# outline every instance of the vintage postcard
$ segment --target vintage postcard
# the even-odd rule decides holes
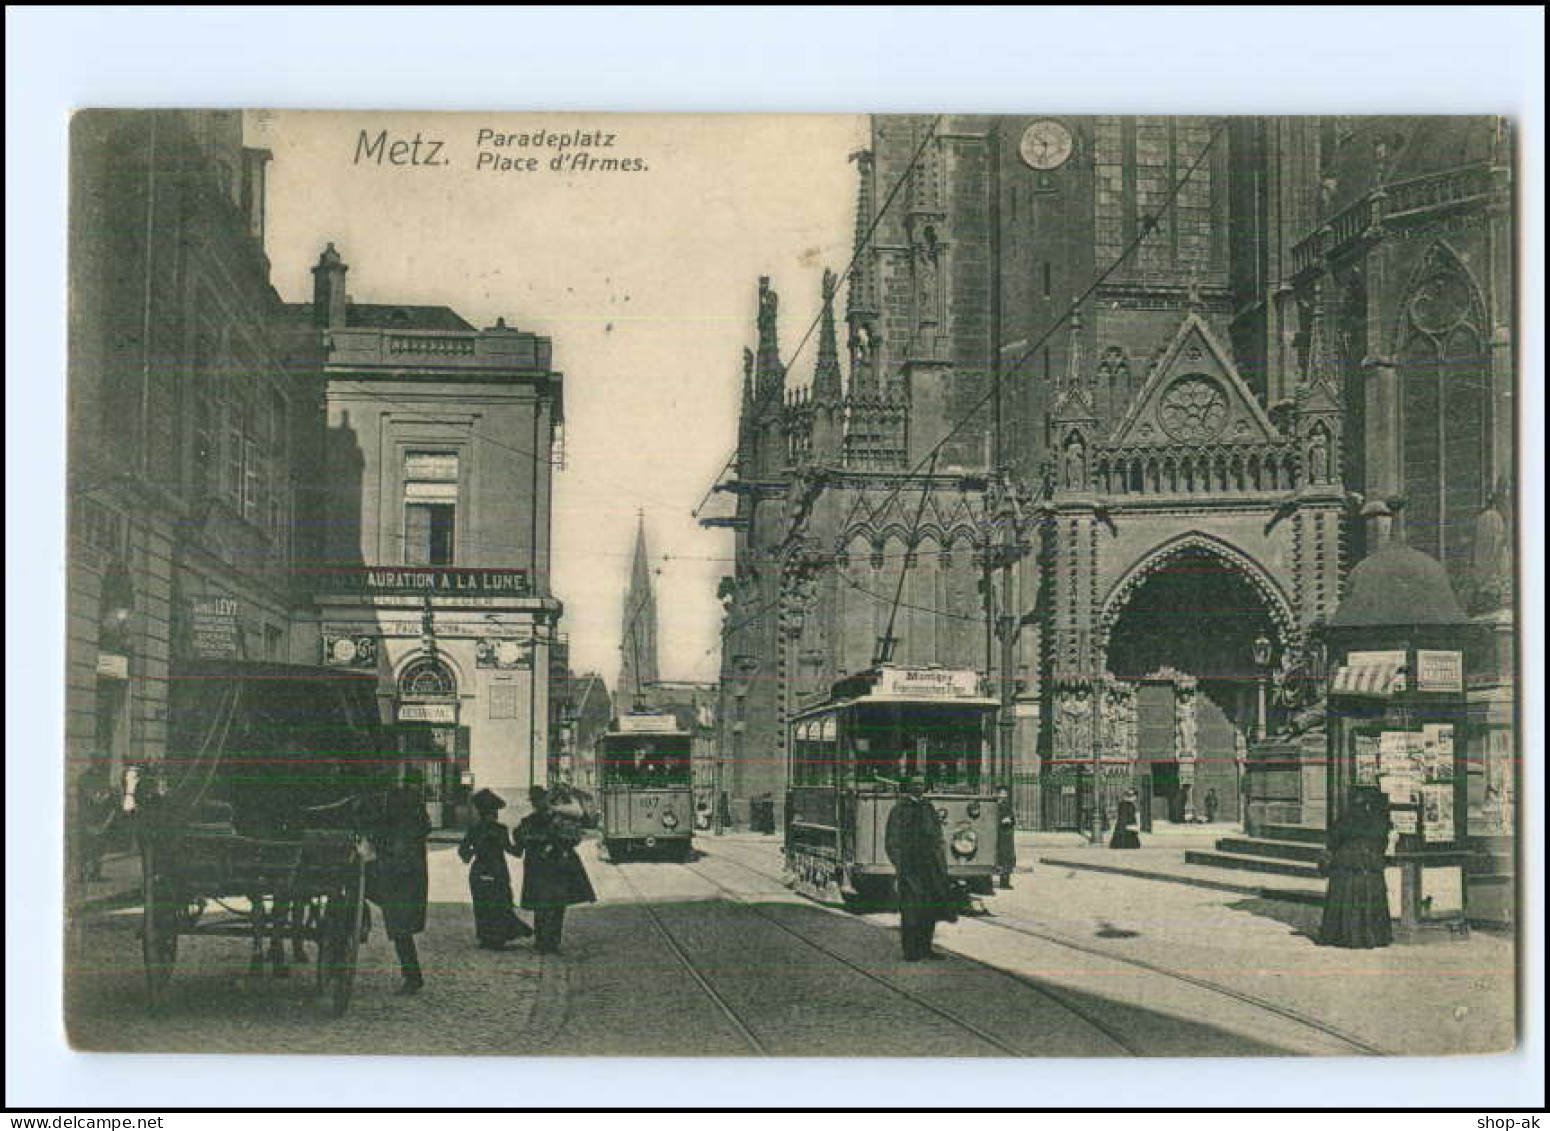
[[[110,1052],[872,1057],[1401,1056],[1507,1051],[1515,1045],[1520,804],[1517,553],[1518,138],[1501,116],[1167,116],[1041,113],[1013,115],[670,115],[81,109],[70,129],[65,1021],[75,1048]]]

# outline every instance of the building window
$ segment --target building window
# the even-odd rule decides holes
[[[1489,364],[1484,346],[1482,309],[1470,280],[1442,253],[1435,248],[1428,256],[1428,270],[1405,303],[1406,335],[1400,356],[1403,422],[1403,460],[1406,506],[1404,517],[1407,542],[1445,563],[1458,591],[1466,591],[1471,563],[1474,521],[1487,502],[1489,446],[1488,415]]]
[[[456,453],[410,451],[404,457],[404,562],[410,565],[451,565],[455,559],[455,543],[459,470],[459,458]]]

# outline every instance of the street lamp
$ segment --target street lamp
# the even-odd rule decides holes
[[[1262,633],[1252,642],[1253,658],[1257,671],[1257,722],[1256,737],[1260,742],[1265,739],[1267,732],[1267,685],[1268,673],[1272,655],[1272,641]]]

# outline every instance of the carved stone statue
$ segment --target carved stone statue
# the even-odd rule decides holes
[[[1308,472],[1310,482],[1323,484],[1331,481],[1330,452],[1328,438],[1323,428],[1315,428],[1308,451]]]
[[[1472,568],[1474,589],[1470,603],[1472,613],[1492,612],[1511,604],[1513,597],[1513,568],[1512,493],[1509,479],[1501,477],[1488,504],[1476,519]]]
[[[1068,438],[1064,453],[1064,486],[1070,489],[1082,489],[1086,482],[1085,448],[1079,436],[1074,434]]]

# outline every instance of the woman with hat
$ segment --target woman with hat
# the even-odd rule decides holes
[[[1139,849],[1141,844],[1137,830],[1137,790],[1128,787],[1124,792],[1118,807],[1114,829],[1109,845],[1110,849]]]
[[[534,810],[520,822],[513,834],[513,854],[525,860],[520,906],[534,912],[536,936],[534,949],[541,953],[558,953],[560,946],[565,908],[573,903],[595,902],[596,897],[576,849],[582,838],[581,830],[576,821],[552,809],[548,790],[535,785],[529,792]]]
[[[509,829],[497,819],[499,810],[505,807],[505,801],[487,787],[475,793],[470,799],[478,816],[458,847],[459,859],[470,865],[469,879],[478,945],[484,949],[502,950],[508,941],[533,935],[532,929],[518,917],[514,909],[510,877],[505,855],[512,850]]]
[[[1354,948],[1382,948],[1392,943],[1392,927],[1384,873],[1387,845],[1392,825],[1387,798],[1377,789],[1362,787],[1355,790],[1350,808],[1338,817],[1327,833],[1328,851],[1320,870],[1329,876],[1321,926],[1316,941],[1321,945]]]

